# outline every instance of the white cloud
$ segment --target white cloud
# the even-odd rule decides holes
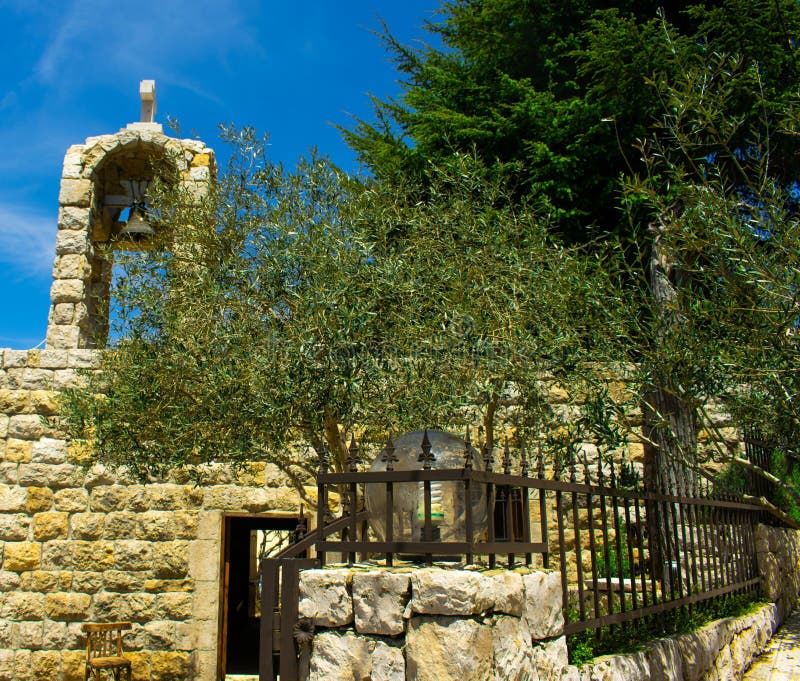
[[[39,277],[48,275],[52,267],[57,227],[56,216],[43,214],[27,207],[9,205],[0,203],[0,263],[5,271],[4,279],[16,278]]]
[[[245,10],[246,3],[239,0],[141,0],[137,2],[121,2],[117,0],[75,0],[64,14],[52,38],[38,60],[35,70],[38,81],[57,88],[61,79],[74,83],[78,74],[85,73],[95,81],[99,72],[119,75],[134,72],[141,77],[170,78],[170,74],[183,71],[185,66],[208,59],[225,62],[233,54],[263,54]],[[184,79],[178,85],[202,93],[202,88]]]

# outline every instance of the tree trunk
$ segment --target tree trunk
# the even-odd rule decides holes
[[[696,489],[696,475],[693,469],[697,463],[696,410],[682,393],[681,386],[660,355],[665,337],[683,322],[678,303],[678,288],[684,275],[678,264],[670,260],[661,247],[661,239],[673,215],[653,222],[650,227],[653,238],[649,268],[649,284],[654,303],[654,309],[660,328],[653,339],[654,362],[651,368],[651,384],[642,397],[645,468],[645,485],[649,492],[682,497],[694,496]],[[656,573],[666,585],[679,568],[680,557],[687,558],[685,547],[680,546],[683,535],[681,507],[677,504],[653,503],[648,509],[648,524],[652,565]]]

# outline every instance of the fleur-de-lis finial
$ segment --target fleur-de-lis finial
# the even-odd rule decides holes
[[[424,470],[431,470],[431,463],[435,460],[435,456],[431,452],[432,448],[427,429],[425,429],[421,445],[421,452],[418,457],[418,461],[422,461]]]
[[[503,460],[503,464],[504,474],[510,474],[511,470],[511,462],[510,451],[507,437],[504,438]]]
[[[395,453],[395,449],[390,432],[388,438],[381,460],[386,463],[386,471],[393,471],[395,462],[399,461],[399,459]]]
[[[298,521],[295,530],[295,541],[299,541],[304,538],[307,532],[307,524],[306,519],[304,513],[304,507],[301,503],[298,517]]]
[[[359,459],[359,449],[355,437],[354,432],[351,438],[351,442],[348,449],[349,456],[348,457],[349,470],[353,472],[357,471],[357,466]]]
[[[471,441],[470,430],[469,424],[466,428],[464,454],[464,470],[473,470],[473,457]]]
[[[482,456],[485,466],[487,472],[491,472],[493,467],[494,462],[493,451],[494,448],[487,442],[483,444],[483,451]]]
[[[327,473],[328,469],[328,463],[329,459],[327,446],[324,442],[317,452],[318,462],[318,471],[320,475]]]

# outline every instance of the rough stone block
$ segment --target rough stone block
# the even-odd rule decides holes
[[[22,371],[19,387],[25,390],[51,390],[54,386],[54,371],[47,369],[37,369],[27,368]]]
[[[53,465],[47,464],[25,463],[20,465],[18,472],[18,481],[21,486],[49,487],[55,489],[78,486],[80,480],[80,469],[71,464],[59,464]]]
[[[197,538],[198,532],[198,515],[196,512],[184,511],[179,511],[172,514],[172,525],[177,539],[193,539]]]
[[[494,681],[520,680],[528,678],[539,678],[533,666],[531,656],[531,641],[530,632],[524,619],[510,616],[498,616],[492,620],[491,625],[493,639],[494,673],[493,677]]]
[[[74,513],[86,511],[88,507],[88,494],[86,490],[78,488],[76,489],[64,489],[56,491],[53,496],[53,500],[56,510]]]
[[[103,354],[101,350],[93,349],[71,349],[68,354],[69,359],[68,368],[89,368],[96,369],[101,367]]]
[[[514,572],[505,570],[495,574],[487,576],[487,580],[490,600],[494,611],[516,616],[521,616],[524,610],[525,592],[522,576]]]
[[[16,650],[14,660],[14,669],[12,677],[15,681],[30,681],[33,679],[32,674],[32,652],[29,650]]]
[[[316,569],[300,572],[299,594],[300,592],[299,612],[300,616],[311,618],[316,626],[332,627],[345,626],[353,621],[353,605],[347,584],[351,571],[347,569]]]
[[[32,621],[28,622],[20,622],[17,626],[17,634],[19,642],[24,642],[25,647],[34,650],[42,649],[43,645],[43,622],[39,621]]]
[[[80,328],[71,324],[49,324],[46,336],[46,347],[53,348],[67,349],[77,347],[80,336]],[[67,371],[65,370],[54,370],[52,379],[46,387],[61,390],[69,386],[69,383],[63,380],[59,381],[56,380],[60,371]],[[76,302],[74,291],[67,291],[60,288],[57,294],[59,298],[58,302]],[[65,280],[57,280],[54,284],[58,283]],[[69,372],[70,377],[73,377],[73,373]]]
[[[19,589],[21,582],[21,578],[19,574],[15,572],[5,571],[0,571],[0,592],[4,593],[10,591],[14,591]],[[0,648],[2,648],[1,643]]]
[[[406,677],[420,681],[485,681],[492,678],[493,642],[491,628],[470,619],[444,617],[414,617],[409,622],[406,638]]]
[[[3,555],[3,568],[10,571],[19,572],[38,569],[41,562],[41,547],[39,544],[30,542],[10,542],[5,544]]]
[[[146,573],[140,572],[130,572],[114,570],[108,570],[103,573],[103,585],[106,591],[111,592],[137,592],[143,590],[146,580]]]
[[[315,636],[312,649],[309,667],[309,681],[350,681],[356,679],[363,681],[369,680],[372,663],[371,655],[375,647],[375,641],[346,632],[343,636],[333,632],[323,632]]]
[[[5,594],[0,605],[0,618],[6,618],[21,621],[39,621],[43,619],[44,615],[45,594],[41,594],[26,592],[13,592]]]
[[[88,232],[85,228],[78,230],[72,230],[60,229],[56,236],[56,255],[73,254],[83,254],[89,252],[89,237]],[[64,324],[69,322],[60,322]]]
[[[154,616],[154,607],[155,596],[151,594],[139,593],[115,593],[101,592],[94,595],[91,613],[91,619],[98,621],[117,621],[150,622]]]
[[[42,416],[53,416],[57,415],[59,408],[58,403],[59,395],[56,391],[46,390],[34,390],[28,392],[29,400],[29,407],[32,413]]]
[[[165,620],[178,621],[190,619],[192,615],[192,597],[190,593],[174,592],[169,593],[163,593],[156,596],[156,616]]]
[[[127,511],[116,511],[108,513],[104,517],[104,523],[103,536],[107,539],[134,539],[136,536],[137,518],[135,513]]]
[[[16,647],[16,640],[14,623],[8,620],[0,620],[0,670],[2,670],[2,655],[3,649],[7,649]],[[5,677],[0,674],[0,678],[11,678],[9,677]]]
[[[370,681],[406,681],[405,666],[405,660],[402,649],[388,645],[381,641],[377,641],[371,659]]]
[[[35,514],[41,512],[48,511],[53,507],[54,499],[54,493],[49,487],[39,487],[33,486],[28,488],[26,507],[30,514]]]
[[[61,590],[63,582],[60,572],[35,570],[26,572],[21,575],[20,586],[23,591],[30,591],[42,593],[49,593]]]
[[[5,649],[0,649],[0,678],[5,679],[14,679],[15,668],[14,665],[15,651],[7,648],[11,646],[4,646]]]
[[[53,620],[71,622],[83,621],[87,618],[91,603],[91,598],[88,594],[78,593],[51,593],[46,596],[45,610],[48,617]]]
[[[118,481],[117,477],[113,471],[102,464],[94,464],[87,472],[84,481],[84,486],[88,489],[103,485],[107,486],[116,484]]]
[[[106,570],[111,568],[115,563],[115,547],[111,542],[105,541],[72,541],[70,545],[72,556],[72,566],[73,570],[86,571]],[[116,549],[120,550],[118,544]]]
[[[84,540],[91,540],[100,539],[103,535],[104,530],[105,516],[99,513],[75,513],[70,518],[71,535],[73,539]]]
[[[0,512],[11,513],[27,510],[28,491],[21,487],[12,487],[8,485],[0,485]]]
[[[47,349],[40,352],[38,363],[38,368],[49,369],[60,369],[67,368],[68,364],[68,354],[66,350],[57,350]],[[78,257],[76,256],[67,256],[70,257]]]
[[[104,584],[103,579],[103,573],[91,571],[74,572],[71,587],[73,591],[83,593],[96,593],[102,589]]]
[[[23,440],[37,440],[43,436],[45,431],[45,427],[38,415],[19,414],[11,417],[8,426],[8,436],[12,438],[17,438]]]
[[[10,420],[10,415],[25,413],[30,412],[30,395],[28,391],[4,389],[0,391],[0,410],[3,414],[4,418],[3,430],[0,434],[3,438],[8,436],[8,427]]]
[[[72,561],[71,542],[63,540],[52,540],[42,544],[42,556],[41,565],[43,570],[54,570],[71,569],[72,565]]]
[[[80,179],[62,178],[59,196],[59,202],[61,206],[89,207],[90,203],[90,199],[92,187],[91,181],[87,179]]]
[[[144,586],[144,590],[151,593],[161,594],[171,592],[194,592],[195,582],[191,579],[146,579]]]
[[[70,206],[62,206],[59,210],[58,221],[59,231],[65,230],[74,231],[87,231],[89,222],[89,209]]]
[[[403,616],[410,594],[410,575],[385,571],[371,571],[369,572],[354,572],[352,580],[353,607],[356,631],[363,634],[375,634],[387,636],[395,636],[404,633],[404,621]]]
[[[204,489],[203,507],[207,509],[238,511],[244,510],[244,492],[242,488],[234,485],[220,485]]]
[[[85,655],[85,651],[63,650],[62,657],[63,681],[84,681]]]
[[[114,566],[119,570],[148,570],[154,568],[154,549],[152,543],[136,540],[121,540],[114,543]]]
[[[467,571],[445,570],[434,568],[423,568],[412,573],[411,577],[412,597],[407,611],[423,614],[440,615],[471,615],[483,613],[489,610],[492,605],[489,599],[490,590],[487,584],[487,578],[479,573]]]
[[[24,350],[17,350],[5,349],[3,352],[3,368],[22,368],[27,365],[28,353],[30,351]]]
[[[206,571],[199,573],[204,576],[211,574],[215,575],[212,579],[217,580],[219,568],[219,546],[209,547],[203,542],[166,541],[153,544],[153,559],[151,567],[155,578],[183,578],[190,575],[196,579],[201,579],[191,571],[192,565],[189,561],[202,560]],[[196,555],[197,545],[200,545],[200,549],[205,548],[208,552],[204,557],[200,558]]]
[[[84,282],[79,279],[58,279],[53,281],[50,294],[51,302],[55,304],[64,303],[78,303],[83,299],[85,291]]]
[[[34,463],[53,464],[62,464],[66,462],[66,456],[67,448],[65,440],[50,438],[43,438],[33,443],[29,460]]]
[[[85,279],[91,272],[91,268],[85,254],[65,254],[56,256],[53,267],[53,275],[54,279]],[[58,368],[66,368],[66,355],[64,356],[65,361]]]
[[[13,463],[26,463],[31,461],[34,443],[30,440],[10,439],[6,441],[5,461]]]
[[[525,587],[525,609],[524,616],[527,621],[533,640],[540,640],[560,636],[563,632],[564,623],[562,609],[561,575],[557,572],[536,572],[522,576]]]
[[[17,464],[9,462],[0,462],[0,484],[16,485],[18,477]],[[0,442],[0,451],[2,451],[2,442]]]
[[[173,521],[173,514],[168,512],[158,511],[149,511],[137,514],[137,538],[153,541],[169,541],[175,539],[175,527]]]
[[[565,636],[553,640],[544,642],[532,648],[531,652],[532,668],[537,670],[540,681],[561,681],[564,671],[568,665],[568,650]]]
[[[178,681],[176,680],[187,678],[189,671],[189,653],[185,652],[176,652],[156,651],[151,654],[151,681]]]
[[[66,539],[68,535],[68,515],[63,512],[45,512],[34,515],[34,539],[37,541],[45,541],[53,539]]]
[[[65,369],[63,370],[55,370],[53,373],[53,381],[52,385],[54,390],[61,391],[78,386],[81,382],[81,377],[72,369]],[[74,347],[78,342],[78,338],[80,334],[78,327],[50,327],[53,328],[74,329],[74,333],[70,332],[65,337],[63,341],[60,345],[52,345],[55,347]],[[50,330],[48,330],[48,345],[51,345],[49,338]]]
[[[60,652],[52,651],[36,651],[32,653],[32,677],[33,681],[52,681],[61,677],[61,656]]]
[[[130,491],[127,487],[119,485],[97,487],[91,490],[89,503],[92,511],[101,512],[105,512],[126,510],[128,499],[130,495]]]

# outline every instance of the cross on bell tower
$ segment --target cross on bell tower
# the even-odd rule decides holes
[[[146,187],[158,175],[181,184],[189,196],[200,198],[205,195],[214,170],[214,152],[200,140],[176,139],[164,135],[162,126],[154,120],[156,112],[156,89],[154,80],[142,80],[139,84],[141,111],[140,120],[129,124],[117,133],[90,137],[84,143],[71,146],[65,155],[59,197],[60,204],[49,321],[46,344],[47,349],[79,349],[104,347],[107,343],[114,249],[135,250],[156,228],[149,223],[145,203]]]
[[[154,123],[155,114],[157,109],[155,80],[140,80],[139,90],[141,101],[141,112],[140,121],[146,123]]]

